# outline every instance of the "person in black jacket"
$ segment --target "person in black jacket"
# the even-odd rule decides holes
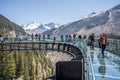
[[[94,49],[94,41],[95,41],[94,37],[94,33],[92,33],[89,37],[89,42],[90,48]]]

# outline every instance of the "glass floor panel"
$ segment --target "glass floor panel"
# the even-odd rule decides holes
[[[95,74],[102,76],[109,76],[120,77],[120,67],[111,67],[103,65],[94,65],[94,68]]]
[[[102,57],[101,50],[97,48],[94,48],[94,50],[90,50],[90,54],[92,59],[93,66],[96,79],[97,80],[120,80],[120,56],[119,56],[108,51],[106,51],[104,52],[105,56],[104,58]],[[92,80],[91,72],[89,71],[90,72],[89,75],[90,75],[89,79]]]
[[[96,80],[120,80],[120,78],[113,77],[107,76],[103,76],[105,77],[96,75]],[[93,80],[91,75],[89,78],[89,80]]]

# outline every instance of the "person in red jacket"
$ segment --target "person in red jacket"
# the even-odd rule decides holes
[[[100,44],[102,51],[102,55],[104,58],[104,51],[106,47],[107,39],[106,35],[103,33],[104,34],[100,37],[99,42],[100,40]]]

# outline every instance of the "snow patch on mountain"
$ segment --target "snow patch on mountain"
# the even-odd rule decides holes
[[[50,30],[54,28],[57,28],[62,25],[55,23],[51,23],[45,24],[43,25],[42,23],[38,22],[30,22],[30,23],[24,26],[23,25],[23,29],[27,32],[25,33],[32,34],[36,34],[43,33],[45,31]]]
[[[58,28],[60,25],[61,27],[61,24],[55,23],[47,23],[49,24],[45,24],[45,27],[49,29]]]
[[[93,12],[90,14],[82,18],[83,19],[84,19],[97,16],[103,13],[102,11],[98,13]]]
[[[27,25],[23,27],[25,28],[23,29],[28,30],[36,29],[40,26],[42,26],[42,24],[38,22],[32,22]]]

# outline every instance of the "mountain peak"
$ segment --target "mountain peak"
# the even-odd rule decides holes
[[[42,24],[38,22],[31,22],[25,26],[24,27],[25,30],[30,30],[38,28],[40,26],[42,26]]]
[[[93,12],[89,15],[93,15],[97,13],[96,12]]]
[[[42,25],[40,22],[34,21],[36,22],[31,22],[30,24]]]

